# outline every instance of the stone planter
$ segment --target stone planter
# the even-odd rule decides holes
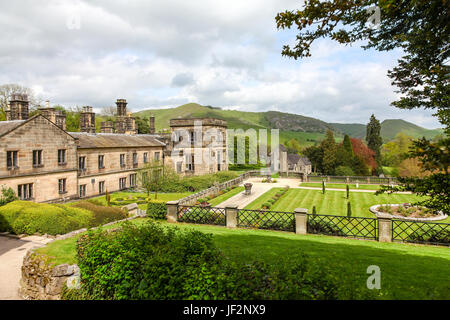
[[[246,195],[250,195],[251,193],[252,185],[254,184],[250,183],[246,183],[244,184],[245,190],[244,194]]]
[[[432,217],[417,218],[411,217],[407,217],[398,215],[394,215],[384,212],[378,211],[379,206],[400,206],[404,204],[380,204],[378,205],[371,206],[369,210],[373,213],[378,217],[388,217],[392,219],[399,219],[409,221],[421,221],[426,222],[433,221],[437,221],[445,219],[449,216],[440,212],[439,215]]]

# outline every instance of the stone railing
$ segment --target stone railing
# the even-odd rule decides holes
[[[197,199],[202,198],[218,193],[218,192],[227,188],[231,188],[240,185],[245,180],[252,176],[253,171],[249,171],[242,174],[235,178],[225,182],[200,191],[178,200],[179,205],[191,205],[196,203]]]

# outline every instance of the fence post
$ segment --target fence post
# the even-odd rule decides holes
[[[303,208],[298,208],[294,210],[296,227],[296,234],[307,234],[307,214],[308,210]]]
[[[390,215],[379,214],[377,215],[378,225],[378,241],[381,242],[392,242],[392,219]]]
[[[236,205],[230,205],[225,208],[226,222],[226,227],[229,228],[236,228],[238,223],[237,222],[238,206]]]
[[[179,201],[170,201],[166,203],[167,210],[167,214],[166,217],[168,222],[177,222],[178,210]]]

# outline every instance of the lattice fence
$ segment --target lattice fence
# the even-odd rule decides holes
[[[226,226],[226,217],[224,208],[209,207],[191,206],[178,206],[178,221],[183,222],[203,224],[221,225]]]
[[[377,219],[373,218],[339,216],[308,214],[307,219],[307,233],[349,237],[378,240],[378,228]]]
[[[284,231],[295,232],[295,218],[294,213],[290,212],[271,211],[261,210],[252,210],[242,209],[238,211],[237,220],[239,228],[240,227],[252,228],[267,229]]]
[[[444,223],[420,222],[413,221],[395,220],[392,220],[392,240],[395,241],[409,242],[416,243],[433,244],[450,246],[450,224]]]

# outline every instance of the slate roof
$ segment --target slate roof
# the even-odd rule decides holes
[[[0,121],[0,136],[2,136],[7,133],[13,130],[25,122],[27,120],[14,120],[10,121]]]
[[[302,162],[303,165],[311,165],[311,164],[310,160],[306,157],[301,157],[300,155],[296,154],[288,154],[287,156],[288,164],[291,165],[297,164],[300,162]]]
[[[127,147],[163,147],[166,145],[157,139],[154,135],[141,134],[133,135],[122,134],[108,133],[100,133],[92,134],[94,133],[74,132],[68,133],[79,140],[78,147],[81,148],[104,148]]]

